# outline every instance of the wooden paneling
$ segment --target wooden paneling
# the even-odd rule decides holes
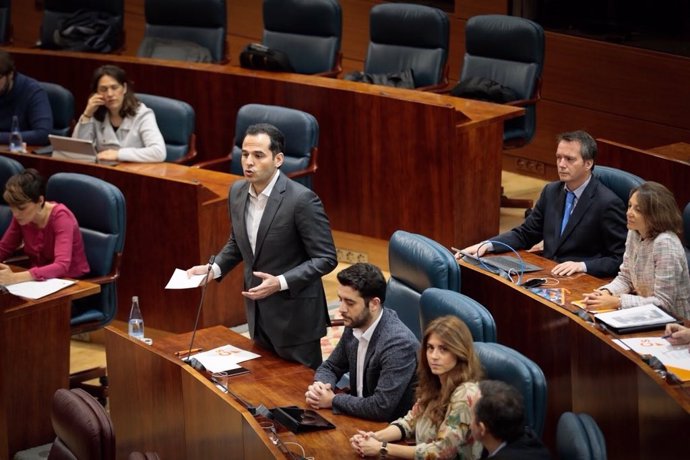
[[[16,452],[50,442],[55,438],[49,415],[53,395],[57,389],[69,387],[69,349],[71,300],[98,293],[101,287],[91,283],[80,282],[39,300],[24,300],[7,293],[0,298],[0,459],[11,459]]]
[[[323,201],[334,229],[385,239],[398,229],[424,234],[445,245],[465,245],[494,235],[498,231],[502,124],[505,119],[519,115],[522,109],[422,92],[382,87],[326,78],[245,70],[237,67],[189,63],[182,67],[175,63],[114,55],[110,59],[123,66],[142,92],[152,92],[188,101],[197,111],[197,132],[200,148],[200,160],[222,156],[230,150],[234,134],[233,128],[237,110],[246,103],[261,103],[287,106],[311,113],[317,118],[320,128],[319,151],[319,170],[314,177],[315,189]],[[103,56],[13,49],[16,62],[35,76],[52,79],[73,89],[78,100],[86,100],[88,85],[82,76],[103,62]]]

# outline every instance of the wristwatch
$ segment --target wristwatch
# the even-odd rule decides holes
[[[380,454],[379,458],[383,459],[387,457],[388,453],[387,445],[387,441],[382,441],[381,447],[379,452]]]

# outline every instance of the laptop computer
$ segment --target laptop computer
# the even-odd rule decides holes
[[[52,158],[65,159],[90,163],[95,163],[107,165],[114,165],[118,162],[110,161],[104,161],[98,160],[96,148],[91,141],[76,138],[53,135],[48,136],[53,149]]]
[[[487,266],[495,272],[503,271],[509,273],[528,273],[542,270],[544,268],[521,260],[515,257],[502,255],[487,257],[478,257],[462,251],[459,251],[463,258],[469,262],[479,266]]]

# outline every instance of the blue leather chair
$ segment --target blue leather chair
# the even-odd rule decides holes
[[[9,43],[11,40],[11,0],[0,0],[0,44]]]
[[[486,378],[503,381],[512,385],[520,391],[524,399],[526,421],[540,437],[543,433],[545,416],[546,412],[547,390],[546,378],[538,365],[517,351],[497,343],[491,343],[475,342],[475,350],[484,369]]]
[[[572,412],[564,412],[560,417],[557,426],[556,443],[558,458],[561,460],[606,460],[607,456],[605,440],[603,434],[594,419],[587,414],[583,413],[576,414]]]
[[[456,291],[436,288],[430,288],[423,291],[420,299],[421,313],[421,330],[425,330],[427,325],[436,318],[448,315],[454,315],[461,319],[468,327],[475,342],[496,342],[496,325],[493,317],[489,311],[482,305],[471,298]]]
[[[8,157],[0,156],[0,237],[5,233],[12,219],[12,212],[2,196],[4,192],[6,182],[10,177],[23,171],[24,169],[23,165],[17,161]]]
[[[165,59],[196,61],[206,61],[208,57],[213,62],[220,63],[227,62],[226,53],[227,13],[225,0],[145,0],[145,23],[144,38],[138,50],[137,56]]]
[[[101,286],[101,293],[74,301],[72,305],[71,329],[72,335],[97,330],[107,325],[114,319],[117,309],[117,287],[116,282],[119,277],[121,259],[124,246],[126,229],[126,209],[124,196],[116,186],[95,177],[74,173],[56,173],[49,178],[46,185],[46,199],[66,205],[75,216],[79,224],[91,272],[83,278]],[[71,376],[70,383],[72,387],[81,387],[104,400],[105,394],[103,387],[95,387],[81,383],[105,375],[105,368],[87,370]]]
[[[57,46],[53,38],[54,32],[60,29],[61,22],[79,10],[89,10],[102,12],[114,16],[116,20],[116,27],[118,36],[117,43],[115,43],[114,49],[121,48],[124,43],[124,0],[43,0],[44,10],[39,39],[41,48],[56,48]]]
[[[263,0],[263,15],[264,29],[262,43],[272,49],[280,50],[287,55],[294,72],[304,74],[318,74],[326,76],[335,76],[342,70],[340,53],[342,29],[342,12],[338,0]]]
[[[432,287],[460,291],[460,269],[457,262],[449,251],[438,243],[424,236],[399,230],[391,236],[388,249],[390,277],[387,284],[385,306],[396,311],[402,322],[421,340],[422,335],[420,302],[422,293],[427,289]]]
[[[225,158],[198,163],[196,167],[219,170],[239,175],[243,174],[241,164],[241,147],[246,130],[251,125],[258,123],[269,123],[277,127],[285,135],[285,158],[281,170],[285,175],[312,189],[312,175],[317,169],[319,126],[315,117],[309,113],[286,107],[256,104],[247,104],[239,109],[236,120],[235,129],[235,144],[231,153]]]
[[[603,184],[617,195],[623,202],[627,206],[631,190],[636,187],[640,186],[645,180],[629,172],[615,168],[606,166],[596,165],[593,169],[592,174]]]
[[[465,33],[466,43],[466,51],[460,77],[460,82],[472,77],[482,77],[490,79],[513,90],[520,99],[509,104],[524,107],[526,111],[525,116],[506,122],[504,129],[504,145],[517,147],[529,143],[536,131],[536,104],[540,97],[541,77],[543,68],[545,43],[543,27],[533,21],[519,17],[502,15],[479,15],[470,18],[467,22]]]
[[[386,3],[373,6],[370,13],[370,41],[364,65],[364,72],[371,74],[397,73],[412,68],[416,88],[426,90],[439,90],[447,86],[447,61],[449,42],[449,22],[447,14],[439,9],[427,6],[401,3]]]
[[[165,97],[141,93],[137,93],[136,97],[154,112],[158,126],[166,144],[166,161],[186,164],[197,156],[195,128],[195,112],[191,105],[183,101]]]
[[[74,96],[68,89],[58,84],[47,82],[39,82],[40,86],[46,91],[50,103],[53,120],[53,127],[49,134],[64,136],[69,136],[75,122],[74,118],[75,106]]]

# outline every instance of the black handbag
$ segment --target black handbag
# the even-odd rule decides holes
[[[284,52],[270,48],[258,43],[251,43],[246,46],[240,55],[240,66],[246,68],[260,70],[275,71],[294,72],[288,57]]]

